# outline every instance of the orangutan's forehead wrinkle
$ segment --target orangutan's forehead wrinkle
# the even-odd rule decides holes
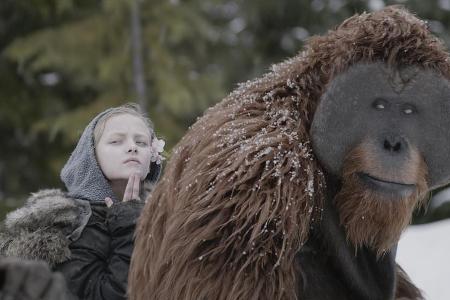
[[[435,78],[439,81],[447,82],[444,79],[430,70],[426,70],[416,66],[390,67],[383,63],[379,62],[378,63],[364,64],[363,63],[357,64],[351,67],[345,72],[339,75],[331,82],[330,86],[342,85],[343,81],[352,81],[356,85],[365,89],[371,89],[377,92],[383,91],[388,93],[393,92],[396,94],[400,94],[407,90],[420,85],[422,80],[426,80],[431,77]]]
[[[387,70],[383,68],[381,70],[385,72],[389,83],[393,90],[397,93],[401,93],[405,89],[407,85],[412,85],[420,70],[416,67],[405,67],[401,69],[389,69]]]

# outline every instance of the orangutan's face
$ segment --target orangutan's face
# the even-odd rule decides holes
[[[341,224],[346,230],[348,239],[357,246],[364,245],[370,246],[381,253],[397,242],[401,232],[410,221],[414,208],[421,203],[429,190],[450,183],[450,160],[446,158],[450,152],[450,82],[435,72],[412,67],[394,69],[380,63],[354,65],[331,81],[322,98],[315,113],[310,133],[312,138],[314,151],[321,163],[328,172],[342,178],[342,188],[334,200],[339,212]]]

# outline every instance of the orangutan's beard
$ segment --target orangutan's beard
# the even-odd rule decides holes
[[[345,229],[348,241],[352,243],[356,249],[362,246],[366,246],[374,250],[379,257],[397,243],[403,230],[410,223],[414,209],[425,202],[427,192],[428,188],[426,180],[426,166],[421,158],[416,160],[417,166],[414,170],[414,183],[417,185],[415,191],[406,196],[400,196],[396,194],[367,187],[357,174],[363,170],[370,170],[370,162],[357,159],[362,157],[360,152],[354,155],[350,155],[344,165],[343,177],[342,188],[335,197],[334,202],[339,213],[340,223]]]

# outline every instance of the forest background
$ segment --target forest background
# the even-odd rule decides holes
[[[6,212],[21,204],[29,194],[43,188],[64,188],[59,178],[59,173],[87,123],[99,112],[109,107],[132,101],[140,103],[154,122],[157,133],[166,141],[166,156],[170,158],[170,150],[205,109],[215,104],[236,87],[237,83],[262,75],[274,64],[298,53],[311,35],[323,34],[353,14],[381,9],[386,5],[402,4],[427,22],[432,31],[450,45],[450,0],[400,0],[394,1],[372,0],[184,0],[0,0],[0,221]],[[450,217],[450,202],[440,199],[425,213],[417,214],[415,223],[427,222]]]

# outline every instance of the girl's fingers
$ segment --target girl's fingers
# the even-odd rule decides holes
[[[112,206],[113,204],[113,202],[111,198],[107,197],[106,197],[104,201],[105,201],[106,205],[108,208]]]
[[[139,199],[140,182],[140,178],[139,174],[135,174],[134,177],[134,181],[133,186],[132,195],[131,199]]]
[[[126,188],[124,193],[123,200],[124,202],[132,199],[133,192],[134,180],[134,175],[131,175],[128,180]]]

